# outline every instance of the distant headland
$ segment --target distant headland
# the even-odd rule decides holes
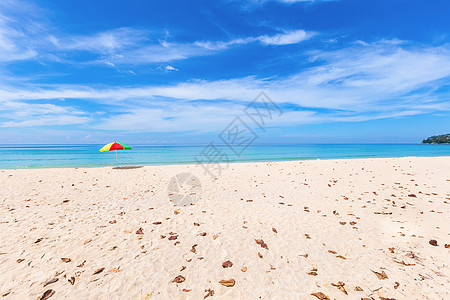
[[[450,144],[450,134],[444,134],[442,135],[432,136],[422,141],[422,144]]]

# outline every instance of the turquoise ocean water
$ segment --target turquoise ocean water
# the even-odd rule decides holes
[[[233,162],[275,161],[298,160],[325,159],[356,158],[394,157],[421,156],[450,156],[450,145],[387,144],[300,144],[296,145],[253,145],[248,148],[239,156],[235,154],[226,146],[220,146],[219,150],[228,155],[228,161]],[[19,168],[75,167],[86,167],[109,166],[115,165],[115,152],[100,153],[99,149],[104,145],[0,145],[0,169]],[[134,149],[130,151],[118,151],[119,164],[123,166],[144,165],[158,165],[196,163],[196,157],[203,161],[208,159],[202,153],[206,146],[158,146],[130,145]]]

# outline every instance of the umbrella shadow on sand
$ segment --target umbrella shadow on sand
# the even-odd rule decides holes
[[[125,166],[121,167],[113,167],[113,169],[118,170],[122,170],[137,169],[144,167],[142,166]]]

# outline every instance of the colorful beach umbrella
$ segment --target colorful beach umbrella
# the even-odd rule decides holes
[[[100,152],[115,151],[116,151],[116,162],[118,168],[118,160],[117,151],[120,150],[129,150],[133,149],[129,146],[123,143],[114,142],[106,145],[100,149]]]

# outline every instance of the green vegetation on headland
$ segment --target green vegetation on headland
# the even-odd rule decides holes
[[[450,144],[450,134],[442,134],[444,135],[432,136],[422,141],[423,144]]]

